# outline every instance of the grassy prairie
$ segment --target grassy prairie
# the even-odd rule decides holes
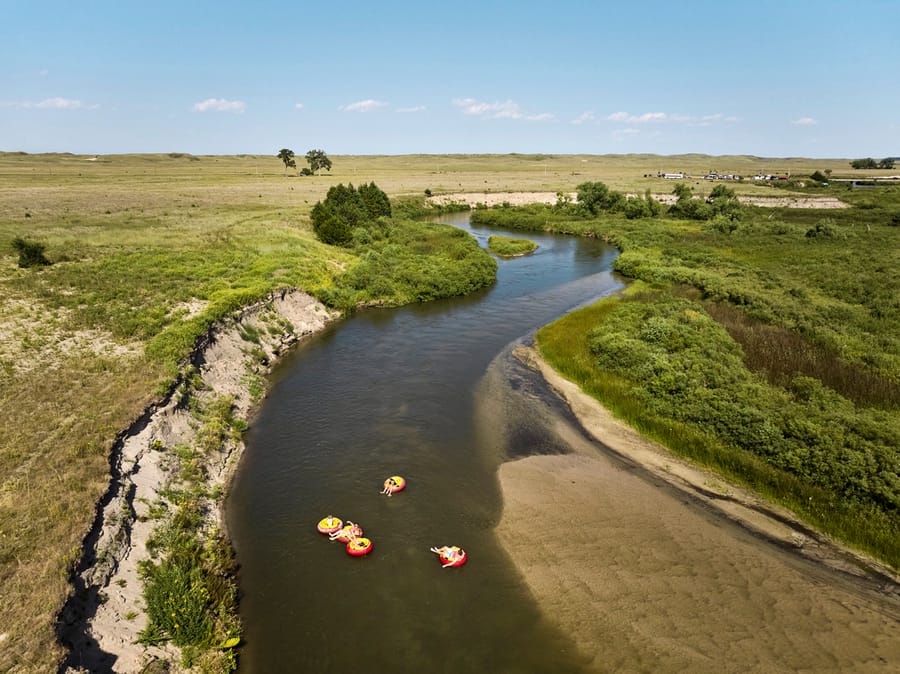
[[[534,155],[332,156],[334,171],[317,177],[286,176],[276,156],[94,155],[0,153],[0,419],[0,663],[0,671],[52,672],[60,654],[53,632],[54,619],[70,588],[67,579],[108,478],[108,456],[115,436],[167,387],[197,335],[222,316],[278,287],[297,287],[324,296],[352,271],[350,282],[364,288],[389,261],[374,254],[366,268],[351,251],[324,246],[313,237],[307,214],[333,184],[374,182],[393,198],[468,191],[572,191],[578,183],[600,179],[618,190],[671,192],[672,182],[642,176],[664,171],[756,173],[790,171],[797,174],[832,168],[834,175],[856,176],[845,160],[761,159],[751,157]],[[9,244],[17,236],[44,244],[52,267],[21,270]],[[740,191],[771,195],[772,189],[742,184]],[[404,287],[405,300],[426,297]]]

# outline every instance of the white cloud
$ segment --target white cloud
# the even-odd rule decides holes
[[[346,112],[357,112],[364,113],[373,111],[387,106],[388,104],[385,102],[372,99],[365,99],[367,100],[358,101],[350,104],[339,106],[339,110]]]
[[[61,109],[65,110],[82,109],[87,107],[82,101],[57,97],[43,100],[34,105],[34,107],[44,109]]]
[[[572,124],[579,125],[588,122],[595,121],[595,116],[593,111],[587,111],[582,113],[577,117],[569,122]]]
[[[218,112],[228,112],[243,113],[246,108],[246,103],[242,101],[230,101],[223,99],[210,98],[203,101],[195,103],[192,108],[194,112],[207,112],[211,111]]]
[[[524,113],[518,104],[511,100],[490,103],[478,101],[471,98],[453,99],[452,104],[462,109],[464,114],[491,119],[523,119],[529,121],[545,121],[555,119],[551,113],[528,114]]]
[[[9,108],[32,109],[78,110],[85,109],[96,109],[100,106],[96,104],[89,105],[79,100],[70,99],[59,97],[55,97],[36,102],[30,101],[6,102],[0,103],[0,107]]]
[[[608,115],[606,120],[631,124],[641,124],[663,122],[669,122],[694,126],[710,126],[716,124],[731,124],[737,122],[738,118],[734,116],[727,116],[721,113],[699,116],[684,115],[675,113],[655,112],[649,112],[638,115],[633,115],[627,112],[621,111]]]
[[[813,118],[809,117],[803,117],[793,121],[792,124],[797,125],[809,126],[810,125],[817,125],[817,120]]]
[[[421,112],[426,110],[426,106],[422,105],[417,106],[404,108],[398,108],[397,111],[399,113],[414,113]]]
[[[304,105],[305,104],[297,102],[294,107],[299,110],[304,108]]]
[[[620,111],[609,115],[606,120],[618,122],[637,123],[644,123],[660,121],[664,121],[669,118],[666,113],[660,112],[650,112],[639,115],[632,115],[624,111]]]
[[[718,112],[717,114],[705,115],[698,118],[696,117],[686,117],[684,121],[690,126],[703,127],[712,126],[718,124],[732,124],[737,122],[738,118],[735,116],[727,116]]]

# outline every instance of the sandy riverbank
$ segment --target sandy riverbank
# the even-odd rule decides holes
[[[69,665],[93,671],[139,672],[147,661],[157,658],[179,662],[175,647],[157,648],[134,643],[147,623],[143,607],[142,584],[138,572],[140,563],[150,558],[146,544],[159,521],[149,517],[151,508],[165,500],[162,491],[172,483],[173,447],[196,447],[199,424],[174,393],[150,411],[122,435],[116,449],[114,474],[110,491],[91,536],[82,569],[76,580],[76,592],[61,614],[61,635],[70,652]],[[249,383],[253,377],[261,377],[292,343],[325,327],[338,316],[309,295],[298,291],[284,291],[242,311],[235,319],[216,326],[193,357],[204,386],[194,393],[201,405],[226,395],[232,399],[235,418],[248,419],[254,406]],[[208,457],[206,492],[223,494],[243,449],[243,442],[230,442]],[[221,497],[206,504],[207,528],[211,531],[222,528]],[[243,335],[249,326],[257,330],[259,342],[248,342]],[[265,363],[260,363],[259,350],[265,353]]]
[[[505,506],[497,534],[541,607],[576,643],[597,671],[699,671],[719,672],[840,671],[877,672],[900,657],[900,584],[888,571],[825,540],[802,525],[792,515],[675,458],[622,423],[572,383],[561,378],[531,349],[519,346],[516,355],[539,371],[571,408],[587,432],[622,458],[611,460],[597,452],[531,457],[503,464],[498,472]]]
[[[435,204],[463,203],[473,207],[480,204],[490,207],[507,203],[512,206],[519,206],[538,203],[549,204],[557,204],[558,196],[557,192],[467,192],[431,196],[428,201]],[[849,208],[849,205],[834,197],[801,197],[792,195],[778,196],[762,196],[738,195],[739,202],[747,204],[772,208],[780,207],[784,208],[833,209]],[[673,205],[677,198],[672,194],[659,193],[651,195],[663,204]],[[577,194],[573,192],[567,195],[573,202],[577,200]]]

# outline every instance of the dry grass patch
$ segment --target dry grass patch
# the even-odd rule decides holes
[[[53,672],[62,650],[55,644],[55,616],[71,589],[67,578],[81,551],[81,542],[94,518],[94,506],[109,483],[108,451],[113,437],[136,417],[153,396],[152,384],[161,373],[143,358],[81,356],[51,363],[37,363],[29,371],[11,376],[0,393],[0,475],[4,475],[0,490],[0,628],[9,635],[0,645],[0,671]]]

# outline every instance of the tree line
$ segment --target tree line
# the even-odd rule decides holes
[[[310,167],[305,167],[300,171],[300,175],[318,175],[322,169],[330,171],[332,166],[332,162],[324,151],[320,149],[312,149],[306,153],[305,158]],[[284,163],[286,177],[288,168],[296,168],[295,154],[294,151],[288,148],[282,148],[276,156]]]
[[[855,169],[893,169],[895,165],[894,159],[890,157],[877,161],[870,157],[868,158],[860,159],[856,159],[850,162],[851,167]]]

